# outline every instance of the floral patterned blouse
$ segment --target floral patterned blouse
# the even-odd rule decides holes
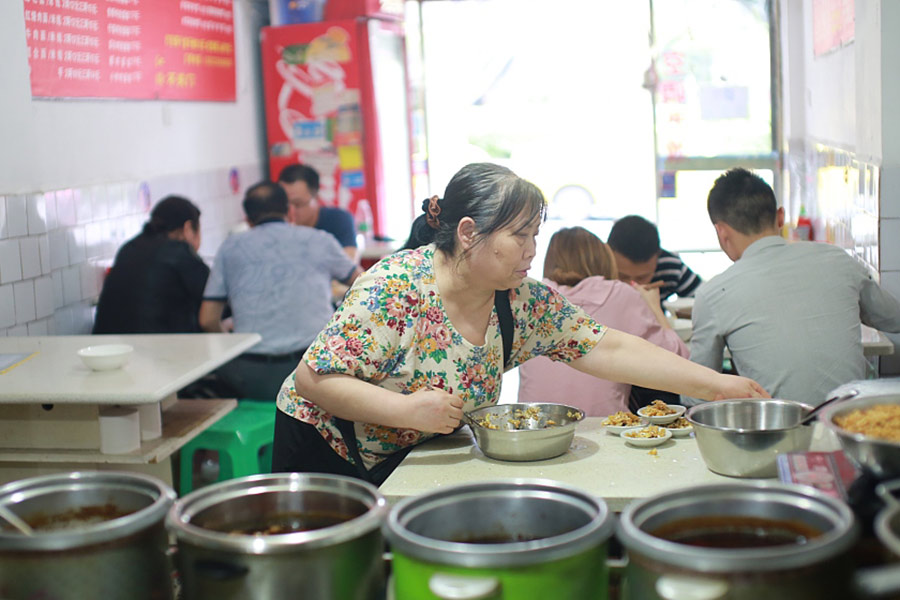
[[[434,245],[398,252],[383,259],[358,278],[339,308],[302,358],[318,374],[346,374],[390,390],[406,394],[425,388],[439,388],[464,399],[464,411],[498,403],[503,371],[502,339],[496,309],[491,315],[483,346],[472,345],[457,332],[445,313],[433,272]],[[515,328],[509,369],[539,354],[565,363],[585,355],[599,342],[607,329],[557,292],[535,280],[526,278],[518,288],[509,291]],[[355,427],[359,451],[367,469],[404,447],[421,443],[437,434],[356,422]],[[315,427],[340,456],[352,463],[345,441],[331,415],[296,392],[291,374],[282,385],[277,402],[279,410]]]

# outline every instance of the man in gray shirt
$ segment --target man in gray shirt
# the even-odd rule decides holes
[[[729,347],[734,367],[740,374],[758,381],[773,397],[816,404],[823,402],[830,391],[848,381],[865,378],[865,363],[861,340],[861,322],[882,331],[900,332],[900,302],[880,288],[864,265],[835,245],[812,242],[788,243],[780,234],[784,221],[784,209],[778,207],[771,187],[758,176],[738,167],[719,177],[708,195],[708,212],[717,233],[720,247],[736,263],[697,290],[692,316],[691,360],[721,372],[724,347]],[[681,399],[689,406],[701,401],[691,398]]]
[[[226,301],[231,307],[235,332],[258,332],[263,339],[253,348],[220,368],[216,374],[241,397],[274,400],[286,376],[295,369],[302,355],[333,314],[330,280],[334,279],[349,285],[362,271],[345,253],[335,238],[325,231],[287,223],[288,203],[286,192],[277,183],[263,182],[248,188],[243,205],[251,230],[227,237],[218,251],[206,286],[200,310],[200,325],[207,332],[222,332],[221,318]]]

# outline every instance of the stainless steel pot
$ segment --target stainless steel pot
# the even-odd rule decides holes
[[[114,600],[169,599],[173,597],[172,569],[168,554],[168,539],[164,526],[164,518],[175,498],[174,490],[155,478],[133,473],[107,472],[74,472],[26,479],[0,487],[0,505],[17,515],[35,530],[33,536],[25,536],[2,523],[0,531],[0,598],[9,599],[41,598],[52,599],[75,598]]]
[[[388,518],[385,533],[393,551],[394,596],[398,600],[499,598],[506,599],[533,598],[606,599],[608,582],[606,541],[612,536],[613,519],[604,502],[576,489],[552,481],[519,479],[510,481],[481,482],[451,487],[404,500],[395,506]]]
[[[383,540],[380,529],[387,510],[385,500],[372,484],[348,477],[320,474],[280,473],[239,478],[199,489],[177,501],[170,512],[166,523],[176,537],[178,545],[177,560],[186,600],[232,598],[270,600],[303,598],[340,599],[378,598],[384,589]]]
[[[845,556],[860,534],[853,514],[847,505],[812,488],[772,483],[746,483],[703,486],[663,494],[628,505],[619,520],[618,536],[628,551],[623,597],[627,600],[667,600],[728,598],[734,600],[851,598],[852,594],[852,562]],[[732,543],[747,525],[755,536],[759,527],[781,533],[786,528],[793,532],[819,532],[806,540],[754,547],[706,547],[693,544],[702,542],[671,541],[694,535],[710,535],[717,530],[728,532]],[[680,528],[682,532],[675,536],[670,533]]]
[[[838,438],[844,451],[853,463],[861,469],[879,480],[900,477],[900,443],[888,440],[879,439],[861,434],[848,432],[837,425],[833,420],[855,410],[863,410],[876,405],[900,404],[900,385],[895,384],[895,389],[893,393],[884,388],[879,392],[862,392],[855,398],[832,405],[823,410],[818,417],[823,426],[832,431]]]
[[[692,424],[697,444],[705,463],[711,471],[727,476],[752,478],[777,477],[777,454],[808,450],[812,437],[813,427],[801,425],[801,421],[813,406],[785,400],[738,399],[703,403],[689,409],[685,418]]]

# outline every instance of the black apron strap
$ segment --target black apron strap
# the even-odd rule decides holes
[[[495,293],[495,306],[498,316],[502,339],[503,347],[504,368],[509,364],[511,354],[513,339],[514,323],[509,298],[509,290],[497,290]]]
[[[379,487],[411,451],[413,446],[406,447],[390,455],[373,467],[371,471],[366,469],[359,451],[353,422],[335,417],[336,423],[344,439],[348,449],[348,455],[352,458],[360,478]]]

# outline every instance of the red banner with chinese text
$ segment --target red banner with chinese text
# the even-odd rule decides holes
[[[234,24],[232,0],[23,0],[33,97],[60,97],[235,101],[235,76]]]

